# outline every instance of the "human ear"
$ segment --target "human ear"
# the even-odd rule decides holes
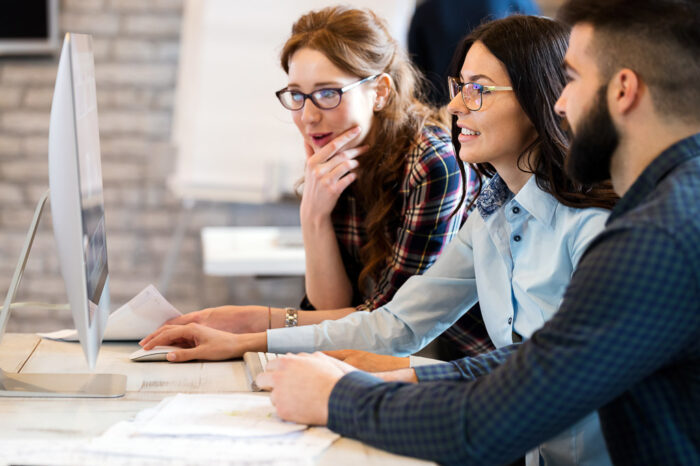
[[[622,69],[614,75],[609,84],[609,95],[612,99],[611,104],[611,110],[614,108],[616,112],[622,115],[626,115],[638,105],[642,97],[641,88],[641,83],[637,73],[629,69]]]
[[[375,104],[374,109],[377,111],[381,110],[386,104],[389,98],[392,86],[392,81],[390,76],[386,73],[383,73],[376,78],[375,99]]]

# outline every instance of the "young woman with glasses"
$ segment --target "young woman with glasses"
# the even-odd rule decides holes
[[[293,329],[275,329],[261,334],[235,335],[202,326],[191,327],[167,326],[148,338],[145,348],[184,340],[196,348],[176,351],[171,360],[222,359],[239,356],[245,351],[293,352],[348,349],[363,350],[390,355],[410,355],[442,333],[479,301],[488,333],[497,348],[528,338],[556,312],[576,265],[592,239],[602,230],[610,209],[617,199],[609,186],[578,185],[564,174],[568,139],[553,108],[566,82],[561,66],[567,46],[568,30],[553,20],[530,16],[514,16],[480,26],[467,37],[456,52],[453,78],[448,81],[451,98],[448,108],[453,116],[453,139],[459,148],[459,157],[490,181],[480,186],[473,213],[433,266],[422,275],[411,277],[390,302],[369,313],[354,313],[342,319]],[[538,454],[546,464],[610,464],[595,413],[528,455],[528,464],[539,464]],[[357,351],[338,351],[334,355],[366,370],[386,370],[405,367],[418,361]]]
[[[306,259],[306,294],[299,312],[296,308],[278,309],[265,306],[226,306],[204,310],[178,319],[173,323],[197,322],[234,332],[261,332],[271,328],[312,324],[328,319],[337,319],[359,310],[372,310],[390,301],[396,291],[410,276],[422,273],[430,267],[464,222],[466,187],[476,188],[476,182],[466,183],[464,167],[456,156],[451,142],[449,116],[420,102],[420,78],[404,52],[390,35],[384,22],[370,11],[336,7],[308,13],[297,21],[281,53],[281,64],[288,76],[288,85],[275,93],[281,104],[287,109],[303,138],[307,158],[301,198],[300,215]],[[483,323],[469,323],[470,328],[462,332],[467,339],[479,325],[483,338],[487,340]]]

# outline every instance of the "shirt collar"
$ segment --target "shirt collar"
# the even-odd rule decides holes
[[[506,203],[512,195],[506,184],[498,174],[495,174],[482,190],[479,194],[475,205],[483,219],[485,220],[493,213]]]
[[[665,150],[650,163],[639,176],[613,209],[607,223],[622,215],[640,204],[656,187],[666,175],[679,165],[690,159],[700,156],[700,132],[694,135],[681,140]]]
[[[536,176],[532,175],[515,197],[515,201],[517,202],[540,222],[545,225],[550,225],[552,221],[558,202],[552,195],[542,190],[537,183]]]
[[[551,223],[557,204],[556,199],[552,196],[544,191],[537,185],[536,178],[533,174],[513,199],[532,215],[540,222],[546,225]],[[485,220],[492,214],[513,198],[513,194],[499,175],[495,174],[479,195],[475,204],[481,216]]]

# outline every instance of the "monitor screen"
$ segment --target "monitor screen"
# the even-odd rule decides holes
[[[59,262],[76,328],[90,367],[94,367],[109,313],[109,284],[100,154],[95,76],[91,36],[68,33],[65,38],[59,63],[52,105],[49,133],[49,180],[53,229],[59,258]]]
[[[83,248],[86,265],[85,269],[88,299],[94,305],[90,305],[89,319],[91,323],[96,305],[99,303],[108,273],[101,168],[94,65],[91,40],[84,40],[75,34],[71,49],[71,63],[73,95],[75,108],[76,139],[78,162],[81,211],[83,232]]]

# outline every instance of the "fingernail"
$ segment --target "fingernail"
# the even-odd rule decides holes
[[[359,133],[361,131],[361,127],[358,126],[354,128],[353,131],[355,133]]]
[[[168,361],[174,361],[176,360],[176,356],[175,356],[174,352],[169,352],[171,353],[167,353],[166,357]]]

